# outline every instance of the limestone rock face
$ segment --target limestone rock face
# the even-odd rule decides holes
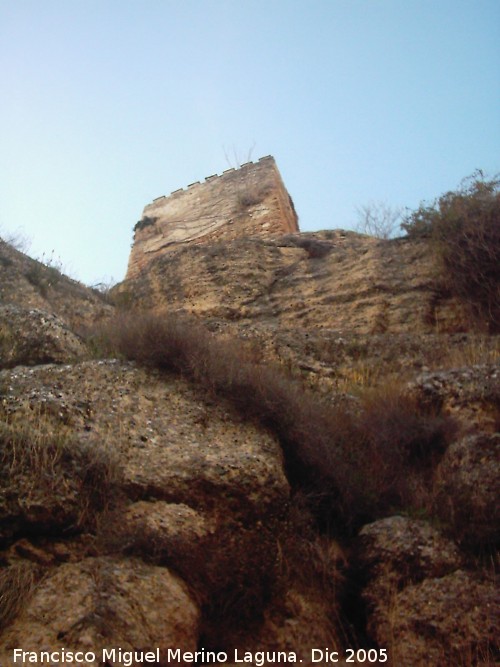
[[[455,416],[468,428],[474,425],[481,430],[497,431],[498,425],[495,419],[496,408],[498,404],[500,388],[500,367],[497,361],[492,363],[472,364],[442,371],[427,371],[419,375],[411,384],[411,391],[422,405],[431,409],[441,409]],[[471,345],[481,345],[480,341],[474,342],[472,337]]]
[[[172,248],[170,252],[150,262],[146,271],[129,273],[129,278],[116,289],[116,297],[138,304],[143,308],[164,308],[187,311],[203,318],[217,318],[227,320],[240,327],[256,323],[275,327],[329,330],[361,334],[376,334],[408,332],[434,332],[438,321],[441,330],[460,328],[460,311],[446,298],[438,298],[433,287],[434,267],[425,244],[401,239],[383,241],[351,232],[331,231],[267,238],[256,237]]]
[[[68,460],[70,443],[96,456],[104,447],[116,469],[97,479],[85,460],[81,461],[83,488],[79,494],[72,484],[78,477],[78,469],[68,477],[59,472],[57,461],[45,471],[57,480],[53,491],[35,488],[29,496],[24,489],[35,476],[32,458],[27,455],[17,477],[10,477],[7,498],[18,498],[17,506],[12,499],[0,516],[4,547],[12,545],[13,556],[7,556],[12,565],[27,558],[41,565],[48,583],[64,595],[66,577],[81,581],[81,596],[65,609],[83,609],[92,563],[87,557],[110,553],[149,560],[159,565],[147,578],[165,600],[157,604],[145,590],[136,592],[154,618],[168,608],[153,630],[142,629],[138,616],[128,619],[128,607],[122,609],[118,592],[111,595],[110,607],[118,614],[111,624],[111,639],[125,637],[134,646],[158,643],[163,626],[163,642],[175,641],[178,625],[175,612],[169,613],[169,592],[162,583],[171,568],[196,592],[198,602],[213,616],[224,611],[230,599],[234,618],[243,618],[263,599],[276,571],[278,540],[289,500],[289,488],[283,469],[281,449],[275,439],[254,425],[237,421],[223,404],[218,405],[180,379],[142,370],[129,363],[95,361],[63,366],[49,365],[0,371],[0,416],[15,428],[16,423],[37,425],[42,414],[49,434],[71,431],[71,441],[63,450],[62,461]],[[32,619],[39,614],[38,606],[26,622],[20,616],[4,630],[15,633],[19,645],[28,645],[30,636],[48,642],[45,628],[56,637],[64,631],[60,605],[44,607],[44,623],[26,635]],[[114,474],[114,486],[107,491],[109,507],[94,507],[93,537],[71,538],[77,523],[78,497],[84,498],[88,486],[89,499],[99,493],[109,474]],[[52,570],[58,561],[44,535],[59,532],[66,534],[68,555],[74,568]],[[106,568],[111,591],[121,590],[122,565]],[[42,547],[18,545],[27,532]],[[79,647],[86,633],[67,636]],[[2,634],[0,622],[0,646],[5,646],[11,636]],[[36,595],[38,602],[47,594],[45,583]],[[101,641],[94,627],[89,642]],[[179,639],[181,646],[192,647],[194,642]],[[99,584],[96,589],[105,596],[107,588]],[[179,604],[190,606],[186,595]],[[187,636],[194,637],[194,622]],[[86,606],[82,618],[91,612]],[[88,512],[93,505],[85,503]]]
[[[16,305],[27,310],[38,309],[58,316],[68,325],[74,329],[91,323],[108,316],[113,312],[113,307],[107,303],[100,293],[65,275],[55,266],[49,266],[31,258],[0,239],[0,305]]]
[[[123,529],[124,535],[129,537],[130,545],[141,550],[149,542],[148,549],[158,558],[167,559],[179,568],[183,565],[187,568],[193,556],[197,554],[203,541],[211,534],[215,532],[216,524],[208,517],[184,504],[169,503],[160,500],[155,502],[139,501],[131,504],[126,511]]]
[[[254,164],[250,162],[237,169],[229,169],[220,176],[215,175],[207,178],[203,184],[194,183],[185,190],[179,190],[166,197],[159,197],[144,209],[143,218],[136,224],[134,240],[126,278],[134,278],[146,270],[153,259],[169,254],[185,244],[194,245],[224,241],[253,235],[266,236],[298,231],[298,220],[291,200],[284,186],[273,158],[269,156]]]
[[[222,405],[206,405],[201,396],[185,382],[173,377],[165,377],[136,368],[133,364],[113,361],[92,361],[69,366],[47,365],[13,372],[5,371],[0,376],[8,385],[3,396],[3,411],[11,415],[36,413],[36,407],[51,402],[51,413],[55,419],[70,427],[74,437],[90,446],[104,442],[119,455],[123,468],[123,485],[129,495],[137,500],[146,498],[186,504],[194,509],[216,507],[222,517],[227,510],[249,519],[278,508],[288,494],[288,485],[282,469],[281,449],[275,440],[250,424],[236,422]],[[24,400],[26,394],[30,396],[29,405]]]
[[[447,523],[451,525],[457,538],[470,545],[498,544],[500,540],[500,509],[498,499],[500,472],[500,434],[483,434],[479,433],[465,437],[449,447],[436,471],[436,513]]]
[[[429,578],[418,584],[409,586],[394,595],[391,601],[392,607],[385,618],[377,617],[372,624],[374,636],[381,647],[390,645],[393,664],[408,667],[419,667],[423,665],[491,665],[500,630],[500,609],[497,590],[493,582],[479,580],[461,569],[441,578]]]
[[[495,643],[500,621],[500,607],[493,582],[461,570],[463,562],[457,547],[424,522],[398,517],[390,517],[365,526],[359,534],[357,561],[363,583],[362,594],[367,610],[367,631],[380,647],[388,647],[393,664],[417,667],[424,664],[443,665],[460,664],[465,656],[471,656],[469,664],[481,664],[481,657],[487,662]]]
[[[347,521],[338,526],[334,494],[284,464],[284,455],[322,422],[312,407],[289,439],[272,420],[267,406],[238,413],[248,394],[222,399],[216,375],[193,374],[192,383],[180,374],[147,369],[118,359],[83,361],[82,337],[73,334],[114,311],[97,293],[0,243],[0,664],[12,666],[12,647],[100,651],[104,648],[150,650],[166,648],[224,650],[231,665],[234,651],[294,651],[305,667],[312,664],[310,648],[376,647],[387,649],[392,665],[493,665],[498,616],[488,559],[498,539],[499,337],[471,333],[458,305],[437,289],[435,268],[424,241],[403,239],[381,240],[342,230],[297,235],[296,216],[272,160],[267,159],[154,201],[138,224],[127,280],[113,292],[123,307],[159,310],[194,314],[215,337],[234,370],[240,362],[254,364],[262,383],[273,377],[259,366],[273,362],[272,373],[284,371],[316,392],[324,409],[339,417],[330,443],[340,442],[342,455],[364,456],[356,420],[369,416],[371,395],[378,416],[394,397],[409,391],[411,408],[432,430],[440,418],[448,429],[436,449],[422,470],[411,460],[407,494],[387,494],[399,511],[429,510],[439,526],[394,515],[358,529]],[[368,476],[387,469],[385,448],[378,459],[370,448]],[[97,353],[107,348],[100,327],[88,344]],[[396,447],[410,419],[395,420],[394,443]],[[319,450],[308,436],[309,455],[317,463]],[[280,383],[266,402],[282,401]],[[144,345],[164,344],[154,332]],[[112,326],[127,326],[127,318],[117,319]],[[196,364],[211,364],[195,352]],[[118,655],[106,664],[124,664]],[[359,482],[346,474],[345,485]]]
[[[0,642],[0,660],[3,666],[19,664],[20,660],[14,661],[12,649],[21,647],[31,651],[60,651],[62,646],[67,651],[81,651],[95,654],[96,659],[79,663],[91,667],[102,665],[102,651],[114,648],[139,651],[160,650],[161,664],[167,664],[166,648],[173,647],[186,651],[196,650],[200,616],[198,607],[183,582],[165,568],[152,566],[136,560],[118,560],[110,558],[89,558],[76,563],[62,564],[43,579],[27,602],[23,611],[2,635]],[[126,664],[115,658],[112,664]]]
[[[425,522],[398,516],[394,516],[374,522],[363,527],[359,534],[357,550],[357,559],[367,583],[363,595],[371,607],[377,607],[386,601],[391,592],[409,584],[421,581],[426,578],[442,576],[458,568],[462,560],[457,547]]]
[[[18,365],[26,366],[47,363],[63,363],[80,359],[86,354],[85,346],[77,336],[55,315],[36,309],[27,310],[13,305],[0,305],[0,367],[12,367]]]

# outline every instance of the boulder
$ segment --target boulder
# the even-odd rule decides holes
[[[189,583],[199,589],[202,583],[206,585],[207,564],[211,560],[224,557],[225,550],[221,549],[209,550],[213,536],[218,536],[219,525],[210,514],[198,511],[182,503],[169,503],[161,500],[141,501],[130,504],[112,531],[113,540],[128,552],[146,556],[172,568],[177,572]],[[223,571],[222,563],[218,561]]]
[[[379,614],[371,619],[372,636],[380,646],[388,647],[393,664],[408,667],[419,667],[423,665],[486,665],[493,665],[500,633],[500,606],[495,585],[488,581],[481,581],[464,571],[460,570],[440,578],[429,578],[418,584],[407,586],[404,590],[395,593],[385,614]]]
[[[393,516],[364,526],[359,534],[356,549],[356,557],[357,567],[362,571],[365,584],[363,596],[370,608],[378,607],[387,604],[387,599],[395,590],[399,590],[411,583],[419,582],[427,578],[443,576],[457,569],[461,563],[461,557],[458,549],[454,543],[448,540],[426,522],[399,516]]]
[[[470,546],[491,545],[498,544],[500,537],[500,505],[498,498],[500,471],[500,434],[479,433],[466,436],[449,447],[435,473],[435,487],[436,491],[435,512],[445,522],[449,525],[454,536],[460,542]]]
[[[432,665],[481,664],[480,660],[489,658],[499,627],[499,608],[494,586],[490,581],[476,577],[462,570],[463,561],[455,545],[426,523],[401,517],[391,517],[366,526],[360,532],[357,548],[357,562],[362,582],[361,596],[366,606],[366,622],[368,635],[380,646],[387,649],[393,664],[408,667],[419,667],[424,664]]]
[[[101,651],[120,648],[124,651],[160,651],[162,666],[167,664],[166,648],[178,648],[182,651],[195,651],[198,639],[200,614],[197,605],[182,581],[166,569],[131,559],[127,561],[103,557],[86,559],[78,563],[64,564],[52,570],[38,585],[25,602],[24,608],[0,636],[0,663],[9,666],[22,663],[14,660],[13,648],[20,648],[34,652],[47,651],[83,651],[88,653],[86,661],[80,664],[96,667],[104,663]],[[128,664],[116,657],[107,664],[123,665]]]
[[[82,342],[68,327],[62,320],[55,315],[38,309],[27,309],[14,305],[0,305],[0,368],[6,368],[21,365],[31,365],[51,363],[65,363],[83,358],[86,352],[85,346]]]
[[[95,525],[101,553],[130,554],[176,571],[192,588],[209,616],[225,615],[224,622],[241,622],[261,609],[275,574],[278,550],[278,539],[289,502],[289,486],[283,470],[281,449],[277,441],[257,425],[237,420],[223,403],[217,403],[179,378],[137,368],[134,364],[115,361],[89,361],[68,366],[47,365],[0,372],[4,388],[0,405],[0,419],[27,423],[42,412],[52,434],[71,433],[71,443],[91,453],[108,452],[112,460],[118,461],[119,469],[113,488],[106,491],[110,507],[95,510]],[[70,478],[67,483],[44,494],[44,488],[37,489],[35,494],[40,507],[47,507],[57,500],[60,510],[71,511],[72,483]],[[29,531],[42,536],[49,530],[57,537],[72,524],[73,515],[48,525],[38,516],[30,514]],[[11,480],[12,496],[23,496],[23,477]],[[10,531],[10,540],[20,537],[27,526],[26,521]],[[109,478],[104,475],[103,483],[91,486],[99,494]]]
[[[180,378],[138,368],[133,364],[111,360],[85,362],[69,366],[49,366],[0,372],[0,415],[30,423],[40,413],[50,418],[54,433],[70,429],[72,438],[91,448],[106,447],[119,458],[123,469],[122,488],[131,500],[158,500],[216,513],[220,519],[234,518],[251,522],[280,515],[289,499],[289,487],[283,470],[282,451],[276,439],[256,425],[238,420],[223,403],[217,403]]]
[[[495,416],[498,411],[498,401],[500,382],[500,370],[498,362],[477,364],[436,371],[426,371],[419,375],[409,386],[409,390],[422,407],[432,410],[441,410],[453,416],[469,431],[472,425],[482,430],[494,431],[498,429]],[[494,354],[495,346],[494,339],[488,342],[477,342],[472,336],[468,345],[478,347],[483,346],[490,354]],[[454,342],[450,338],[450,346]]]

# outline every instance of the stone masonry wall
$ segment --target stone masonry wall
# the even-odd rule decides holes
[[[273,157],[267,156],[255,163],[250,162],[237,169],[229,169],[222,174],[207,177],[203,183],[197,182],[166,197],[160,197],[145,207],[141,221],[135,227],[134,241],[129,261],[126,279],[137,277],[154,258],[177,249],[185,243],[196,244],[220,241],[255,235],[266,236],[299,232],[298,220],[291,198],[286,190]]]

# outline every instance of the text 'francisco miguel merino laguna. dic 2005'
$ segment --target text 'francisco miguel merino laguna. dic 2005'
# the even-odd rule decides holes
[[[32,664],[58,665],[85,664],[120,664],[124,667],[130,667],[138,663],[150,663],[160,664],[160,648],[145,651],[116,648],[103,649],[99,652],[61,649],[49,651],[32,651],[15,648],[13,652],[13,663],[21,665]],[[301,664],[306,656],[300,657],[294,652],[270,651],[240,651],[236,649],[231,653],[200,650],[195,652],[187,652],[180,649],[168,648],[163,653],[163,661],[171,664],[194,663],[223,663],[227,662],[252,664],[261,667],[267,663],[286,664]],[[314,663],[323,662],[337,663],[343,660],[347,663],[359,664],[363,663],[386,662],[388,658],[386,649],[347,649],[342,653],[326,648],[312,648],[306,661]]]

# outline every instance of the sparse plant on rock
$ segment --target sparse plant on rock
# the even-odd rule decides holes
[[[194,320],[165,314],[136,313],[115,319],[101,335],[111,351],[148,366],[182,374],[230,402],[245,419],[256,421],[276,434],[282,446],[288,477],[293,486],[308,493],[320,522],[339,521],[350,531],[366,521],[415,504],[413,489],[425,485],[429,468],[444,452],[454,432],[451,420],[437,414],[424,411],[398,387],[365,395],[357,410],[332,406],[276,366],[259,363],[248,349],[235,340],[218,341]]]
[[[61,424],[55,425],[53,420],[42,412],[32,414],[32,422],[28,423],[25,418],[10,417],[0,421],[0,493],[7,501],[0,512],[0,544],[7,542],[24,526],[31,526],[33,531],[61,529],[71,532],[93,525],[97,513],[104,508],[109,499],[109,493],[119,474],[119,467],[116,461],[105,447],[94,448],[72,438],[68,428]]]
[[[65,269],[60,258],[56,257],[54,251],[49,255],[44,254],[37,260],[30,260],[30,265],[25,274],[26,279],[36,288],[39,290],[41,295],[46,297],[50,289],[57,285],[62,278]]]
[[[157,218],[150,216],[145,216],[142,218],[136,223],[133,229],[134,232],[141,230],[149,226],[153,226],[156,222]]]
[[[24,234],[22,230],[18,230],[11,232],[3,231],[0,227],[0,240],[22,253],[27,253],[31,245],[31,239]]]

